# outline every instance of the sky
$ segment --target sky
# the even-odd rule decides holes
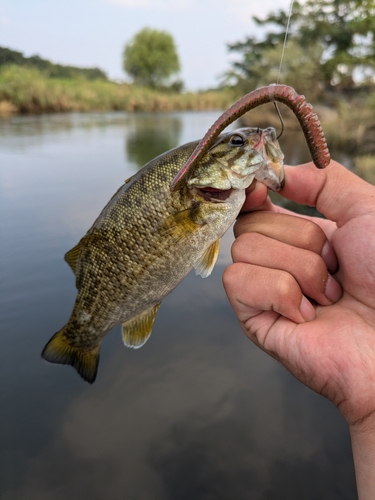
[[[124,45],[142,28],[148,27],[169,32],[174,37],[182,68],[180,76],[188,90],[206,89],[217,85],[221,76],[230,66],[230,62],[239,56],[228,53],[227,44],[237,42],[253,35],[261,36],[261,31],[252,21],[251,16],[265,17],[269,12],[281,9],[289,10],[290,0],[98,0],[0,0],[0,46],[23,52],[25,56],[37,55],[57,63],[85,67],[100,67],[112,79],[127,80],[122,68],[122,53]]]

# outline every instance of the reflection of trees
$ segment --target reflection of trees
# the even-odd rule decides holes
[[[126,136],[125,143],[125,153],[128,159],[136,164],[138,168],[142,167],[149,161],[159,155],[177,146],[179,142],[182,125],[179,117],[164,115],[137,115],[135,122],[135,128]]]

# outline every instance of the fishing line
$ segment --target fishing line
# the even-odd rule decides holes
[[[289,13],[288,18],[285,35],[283,45],[281,57],[278,74],[277,81],[276,83],[278,84],[280,78],[282,65],[283,63],[285,49],[286,47],[287,39],[289,32],[290,22],[293,9],[294,0],[291,0],[290,3]]]
[[[293,9],[294,0],[291,0],[290,3],[289,12],[286,29],[284,40],[283,44],[281,57],[280,62],[277,79],[277,85],[279,82],[284,56],[290,24],[291,17]],[[274,106],[275,108],[281,123],[281,131],[277,137],[278,140],[282,135],[284,131],[284,123],[279,109],[276,102],[274,102]]]

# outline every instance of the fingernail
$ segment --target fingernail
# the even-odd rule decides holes
[[[316,316],[314,307],[313,306],[308,299],[304,296],[303,295],[302,300],[300,306],[300,312],[305,321],[309,321],[314,320]]]
[[[322,249],[321,255],[328,269],[331,273],[335,272],[338,268],[338,263],[336,255],[334,250],[330,243],[327,240]]]
[[[341,297],[342,295],[342,289],[341,287],[335,279],[330,275],[328,275],[328,278],[325,289],[325,296],[333,303],[337,302]]]

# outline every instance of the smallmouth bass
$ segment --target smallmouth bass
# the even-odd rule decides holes
[[[217,259],[220,239],[235,220],[245,200],[245,190],[255,178],[275,190],[280,189],[284,181],[283,155],[277,143],[275,129],[244,128],[220,135],[178,190],[171,192],[170,184],[197,145],[198,141],[186,144],[165,153],[149,162],[116,192],[87,233],[74,248],[64,256],[75,275],[78,292],[71,316],[67,324],[50,339],[42,353],[42,357],[52,363],[71,364],[85,380],[92,383],[96,377],[101,343],[106,334],[118,323],[122,323],[122,334],[125,345],[134,348],[140,348],[150,336],[156,313],[164,297],[172,291],[193,268],[203,277],[209,276]]]

